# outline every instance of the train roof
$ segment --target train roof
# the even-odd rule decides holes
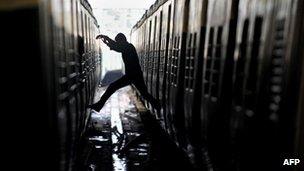
[[[135,30],[143,24],[145,20],[151,16],[152,14],[158,10],[160,6],[161,6],[166,2],[169,0],[156,0],[154,4],[150,6],[151,7],[147,10],[146,11],[138,22],[133,26],[132,31]]]
[[[94,22],[96,25],[97,27],[98,25],[98,23],[93,13],[92,7],[91,6],[89,2],[87,1],[89,0],[80,0],[80,1],[83,6],[90,14],[94,20]]]

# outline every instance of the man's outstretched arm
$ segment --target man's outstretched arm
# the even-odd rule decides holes
[[[113,50],[118,52],[122,52],[123,50],[123,48],[119,45],[120,44],[108,37],[109,36],[104,35],[100,34],[102,35],[99,35],[95,38],[98,39],[102,39],[103,42],[109,47],[110,47],[110,50]]]

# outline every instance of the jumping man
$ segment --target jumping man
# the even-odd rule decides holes
[[[110,47],[110,50],[113,50],[117,52],[122,53],[122,58],[125,65],[125,75],[116,81],[111,83],[101,98],[97,103],[87,106],[96,111],[100,111],[110,96],[117,90],[128,85],[133,84],[144,98],[157,110],[160,110],[161,106],[159,101],[155,99],[152,95],[148,93],[147,88],[144,82],[143,75],[141,68],[139,64],[138,56],[135,48],[132,44],[128,42],[124,34],[120,33],[115,37],[115,41],[111,39],[105,35],[98,35],[95,39],[101,39],[106,45]]]

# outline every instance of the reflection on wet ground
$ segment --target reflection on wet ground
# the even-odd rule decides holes
[[[184,158],[182,153],[176,148],[174,143],[170,141],[157,124],[157,121],[153,119],[152,115],[143,108],[137,100],[131,87],[126,87],[113,94],[104,107],[99,113],[92,111],[88,132],[86,133],[87,139],[85,150],[86,158],[84,165],[85,170],[94,171],[123,171],[166,170],[191,170],[190,166],[186,159]],[[97,99],[101,96],[105,89],[101,87],[97,95]]]

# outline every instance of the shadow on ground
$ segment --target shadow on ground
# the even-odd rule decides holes
[[[85,134],[84,146],[82,152],[82,159],[83,163],[79,166],[79,170],[92,171],[114,171],[118,170],[123,171],[148,171],[183,170],[193,170],[187,159],[183,154],[164,132],[159,125],[158,122],[148,110],[139,110],[136,104],[140,103],[135,96],[134,92],[130,86],[119,90],[114,94],[113,94],[103,109],[99,113],[95,112],[92,112],[89,128]],[[105,88],[103,87],[99,92],[98,98],[104,92]]]

